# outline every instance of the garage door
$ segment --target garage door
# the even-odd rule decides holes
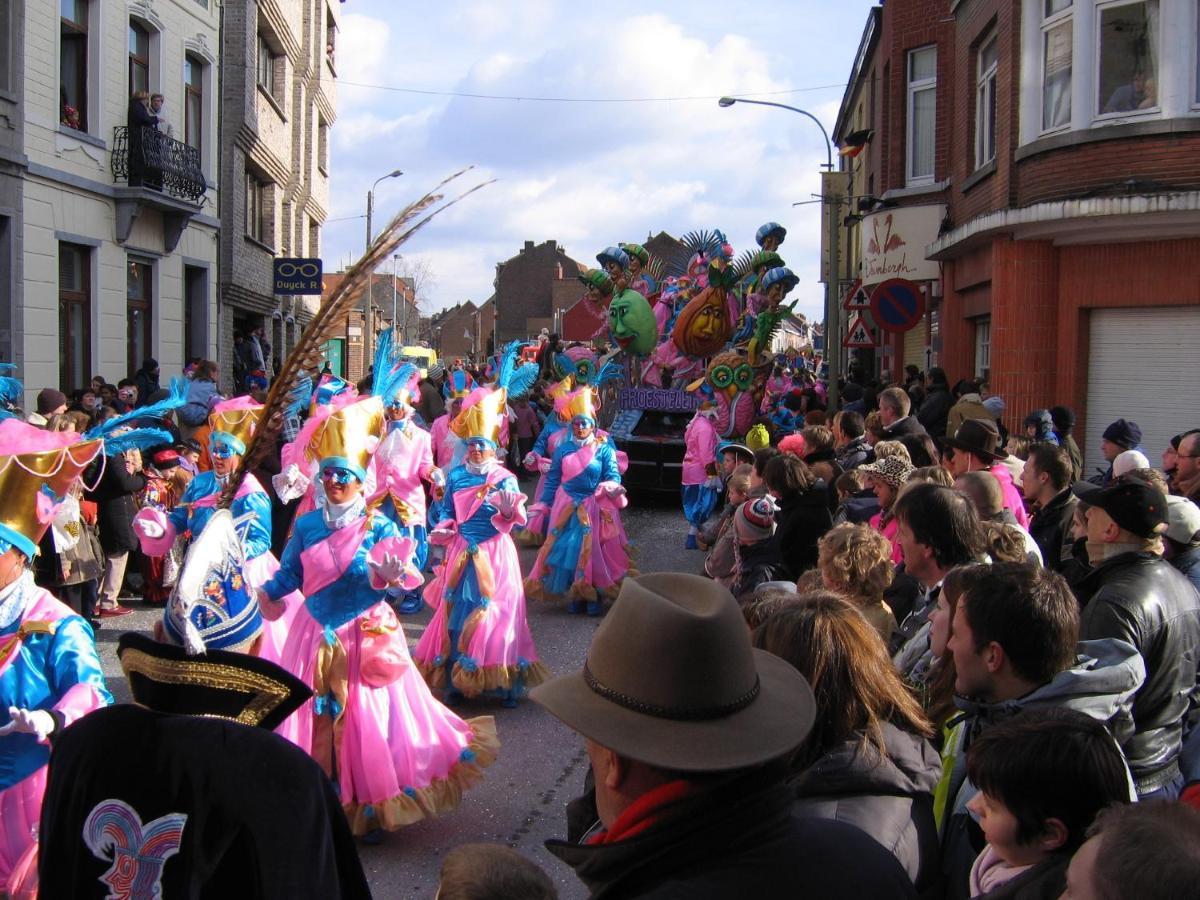
[[[1122,417],[1136,422],[1143,431],[1142,447],[1154,468],[1161,466],[1161,453],[1173,435],[1193,427],[1200,427],[1200,380],[1195,379],[1196,339],[1200,332],[1200,306],[1103,310],[1091,312],[1090,339],[1085,474],[1094,474],[1096,468],[1106,466],[1100,451],[1101,434],[1110,422]]]

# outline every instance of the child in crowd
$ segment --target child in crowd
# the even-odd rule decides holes
[[[458,846],[446,855],[440,871],[440,881],[436,896],[437,900],[556,900],[558,894],[548,876],[535,864],[514,850],[498,844],[475,843]]]
[[[766,446],[755,451],[749,491],[747,496],[754,498],[765,496],[768,492],[765,480],[765,469],[770,460],[781,453],[778,447],[772,446]]]
[[[1092,821],[1108,806],[1130,802],[1130,787],[1124,757],[1103,723],[1085,714],[1062,707],[1030,710],[984,731],[967,752],[967,776],[979,791],[967,805],[977,819],[988,843],[970,870],[970,896],[990,898],[1056,897],[1062,892],[1071,855],[1083,844]]]
[[[850,523],[855,524],[868,522],[880,509],[879,499],[869,485],[867,476],[856,468],[841,474],[834,483],[837,494],[838,505],[834,517],[834,524]]]
[[[739,598],[752,592],[762,584],[776,579],[781,569],[779,550],[773,539],[775,531],[776,502],[769,495],[742,503],[734,515],[734,545],[735,575],[732,588],[733,595]]]
[[[710,520],[701,530],[699,539],[702,546],[711,547],[705,560],[705,574],[727,587],[731,587],[736,576],[734,554],[735,537],[733,523],[737,508],[748,499],[753,469],[752,465],[742,464],[735,469],[727,483],[727,503],[721,515]]]

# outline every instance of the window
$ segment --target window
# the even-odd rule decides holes
[[[975,377],[979,379],[985,379],[989,377],[990,365],[990,317],[975,320]]]
[[[932,182],[934,178],[936,115],[936,48],[932,46],[909,52],[908,57],[908,101],[907,105],[908,123],[907,146],[908,156],[907,179],[909,184]]]
[[[127,359],[128,371],[135,372],[140,368],[144,360],[152,357],[151,346],[152,335],[153,265],[151,261],[129,256],[127,266]]]
[[[257,39],[257,84],[273,97],[276,96],[275,56],[265,36],[260,32]]]
[[[90,280],[90,248],[62,242],[59,246],[59,385],[66,392],[86,385],[92,371],[89,342],[91,315]]]
[[[202,146],[204,98],[203,89],[204,65],[190,56],[185,56],[184,69],[184,142],[199,151]]]
[[[326,9],[326,58],[330,67],[334,68],[335,62],[337,38],[337,27],[331,11]]]
[[[318,117],[317,154],[317,166],[320,171],[327,174],[328,170],[328,126],[322,117]]]
[[[994,160],[996,152],[996,122],[998,53],[996,36],[993,35],[983,43],[978,53],[977,64],[975,151],[975,169],[979,168]]]
[[[60,0],[60,120],[62,124],[80,131],[86,131],[88,127],[87,106],[88,34],[88,0]]]
[[[251,172],[246,173],[246,183],[245,230],[246,235],[262,243],[267,243],[266,215],[268,192],[268,185]]]
[[[11,16],[11,0],[0,0],[0,91],[11,91],[13,82],[11,68],[12,64],[13,40],[13,30]]]
[[[183,345],[186,360],[208,358],[208,270],[202,267],[188,266],[184,265],[184,304]]]
[[[1110,5],[1099,8],[1098,83],[1097,98],[1099,114],[1134,112],[1158,108],[1158,35],[1159,5],[1157,0]]]
[[[1071,92],[1073,21],[1071,17],[1072,0],[1045,0],[1045,16],[1042,27],[1042,131],[1048,131],[1069,125],[1071,118]]]
[[[129,25],[129,34],[128,61],[129,71],[128,92],[130,96],[139,91],[150,92],[150,36],[147,30],[132,20]]]

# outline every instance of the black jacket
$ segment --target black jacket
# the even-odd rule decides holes
[[[1071,856],[1068,852],[1055,854],[992,891],[978,896],[973,900],[1058,900],[1066,886],[1066,874]]]
[[[832,819],[851,824],[867,833],[897,858],[919,890],[934,883],[939,873],[939,841],[933,813],[933,794],[941,774],[941,760],[928,741],[888,724],[884,726],[885,755],[881,758],[873,749],[864,752],[856,740],[838,745],[789,781],[795,793],[794,813],[803,818]]]
[[[832,517],[827,504],[827,489],[823,480],[818,479],[812,488],[798,495],[780,500],[776,520],[775,540],[782,569],[780,577],[793,582],[804,572],[816,565],[818,557],[817,542],[832,526]]]
[[[871,898],[879,900],[917,896],[910,881],[897,861],[864,833],[841,822],[796,819],[791,814],[791,795],[782,781],[787,767],[779,763],[731,774],[728,779],[668,807],[652,826],[628,839],[608,844],[583,844],[589,824],[596,823],[594,802],[589,795],[573,802],[568,809],[568,841],[547,841],[548,851],[571,866],[589,889],[592,900],[651,898],[662,900],[713,900],[738,897],[772,900],[779,898]]]
[[[139,473],[128,473],[123,456],[106,456],[104,472],[96,489],[87,496],[98,505],[97,531],[101,546],[106,553],[117,554],[137,549],[139,542],[131,523],[138,510],[135,495],[145,487],[145,478]]]
[[[739,545],[736,552],[739,563],[732,591],[735,598],[752,592],[763,583],[776,580],[782,569],[778,549],[772,539],[766,539],[754,544]]]
[[[1183,718],[1200,705],[1200,690],[1197,686],[1197,664],[1200,659],[1200,597],[1185,576],[1159,557],[1146,553],[1125,553],[1099,564],[1081,584],[1081,598],[1087,598],[1081,618],[1080,639],[1117,638],[1135,646],[1145,662],[1147,678],[1135,696],[1133,707],[1135,733],[1123,747],[1140,795],[1159,788],[1177,775],[1177,760],[1181,746]]]
[[[898,420],[883,430],[883,437],[888,440],[898,440],[906,434],[921,435],[927,432],[916,417],[909,415]]]
[[[835,451],[835,459],[845,472],[874,460],[874,455],[872,448],[864,438],[860,437],[851,441],[843,447]]]
[[[871,489],[866,489],[853,495],[841,503],[835,512],[834,525],[844,522],[859,524],[868,524],[870,519],[880,511],[880,503],[878,498]]]
[[[930,436],[937,438],[944,438],[946,430],[948,414],[954,403],[952,395],[945,386],[937,385],[931,385],[917,415],[918,422],[923,426]]]
[[[1054,497],[1046,506],[1035,511],[1031,516],[1029,530],[1042,554],[1044,567],[1061,573],[1064,560],[1070,559],[1070,548],[1073,541],[1071,534],[1073,515],[1078,502],[1068,487]]]

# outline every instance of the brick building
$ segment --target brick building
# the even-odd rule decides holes
[[[493,298],[498,319],[497,337],[500,343],[536,335],[542,327],[550,327],[554,317],[554,283],[569,280],[577,284],[576,277],[584,268],[567,254],[555,241],[551,240],[538,244],[528,239],[516,256],[497,264]]]
[[[897,67],[895,58],[879,85],[893,107],[904,85],[902,112],[879,120],[870,149],[886,147],[883,171],[908,174],[912,165],[913,94],[932,88],[936,112],[933,185],[942,181],[947,213],[922,256],[941,266],[940,298],[932,294],[935,357],[952,379],[973,374],[989,377],[992,391],[1006,398],[1010,423],[1033,409],[1062,402],[1075,408],[1089,469],[1099,464],[1099,435],[1110,421],[1121,415],[1139,422],[1151,460],[1200,404],[1200,388],[1188,377],[1200,324],[1200,279],[1187,263],[1200,247],[1200,86],[1197,76],[1197,13],[1195,4],[1152,0],[979,0],[914,4],[887,0],[881,11],[920,6],[941,26],[904,47],[909,64]],[[937,49],[932,82],[911,66],[922,42]]]
[[[365,304],[360,300],[342,319],[326,342],[326,358],[334,375],[353,381],[359,381],[369,369],[375,344],[364,340],[365,333],[374,335],[393,326],[393,313],[400,337],[401,346],[414,342],[418,337],[420,314],[415,297],[413,279],[402,276],[394,277],[390,274],[374,273],[370,283],[370,304],[372,329],[366,333],[363,328]],[[339,286],[344,276],[344,271],[322,275],[322,303]]]
[[[339,4],[333,0],[248,0],[224,5],[222,51],[227,62],[222,86],[220,182],[225,194],[221,215],[220,259],[221,347],[233,347],[233,332],[249,329],[260,319],[266,320],[275,357],[285,356],[316,309],[317,298],[274,295],[271,266],[274,257],[320,257],[320,229],[328,210],[329,130],[336,117],[335,71]],[[220,353],[223,378],[232,375],[232,354]]]

